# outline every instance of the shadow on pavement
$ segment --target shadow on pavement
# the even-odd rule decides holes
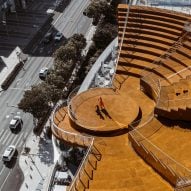
[[[17,163],[14,168],[13,167],[11,174],[10,172],[9,178],[5,183],[1,191],[16,191],[20,190],[20,188],[22,184],[24,179],[24,175],[19,166],[18,163]]]
[[[40,161],[48,166],[52,166],[50,165],[54,163],[54,157],[53,146],[51,140],[47,141],[45,137],[40,137],[39,145],[38,149],[40,150],[38,150]]]
[[[47,57],[48,56],[52,56],[57,49],[61,46],[62,46],[67,43],[67,38],[63,36],[61,40],[59,41],[55,41],[54,38],[58,31],[56,28],[52,27],[51,30],[52,37],[50,38],[49,42],[46,42],[46,43],[43,41],[44,37],[46,33],[43,34],[41,39],[42,39],[41,41],[40,39],[36,50],[33,52],[28,52],[28,54],[30,53],[30,55],[37,56],[43,56]]]
[[[40,51],[33,51],[39,44],[41,40],[44,36],[52,27],[52,22],[59,14],[57,13],[62,13],[72,0],[59,0],[57,6],[54,1],[50,0],[45,1],[41,0],[38,1],[32,1],[28,4],[26,9],[24,10],[17,6],[16,7],[16,12],[7,14],[6,19],[6,23],[4,24],[0,23],[0,56],[8,57],[14,49],[18,46],[25,54],[34,55]],[[44,50],[43,56],[50,56],[52,52]],[[53,8],[55,10],[53,14],[48,14],[47,11],[49,8]],[[36,56],[42,56],[37,54]]]
[[[59,6],[54,10],[61,13],[62,13],[67,6],[68,6],[71,1],[72,0],[63,0],[65,1],[60,0]]]

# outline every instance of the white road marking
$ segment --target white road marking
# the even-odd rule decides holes
[[[24,141],[24,136],[23,135],[24,135],[24,133],[22,133],[20,135],[16,142],[14,145],[19,146],[23,142],[21,141],[20,143],[19,142],[23,138]],[[18,145],[18,144],[20,144]]]
[[[13,135],[11,132],[12,131],[8,131],[8,133],[6,135],[8,136],[4,137],[5,136],[1,137],[1,138],[0,142],[1,140],[3,145],[4,145],[8,139],[9,137],[11,139]],[[4,138],[3,140],[1,139]]]
[[[0,176],[2,174],[5,168],[5,167],[4,165],[0,172]],[[0,190],[1,190],[1,189],[0,188]]]
[[[0,133],[0,137],[1,137],[3,133],[5,130],[6,129],[1,129]]]
[[[8,178],[12,170],[10,170],[8,174],[7,175],[7,176],[2,184],[0,188],[1,191]]]
[[[15,135],[14,138],[10,139],[9,140],[7,143],[7,145],[16,145],[14,144],[15,140],[19,137]]]

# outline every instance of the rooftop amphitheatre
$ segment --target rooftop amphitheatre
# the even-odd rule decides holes
[[[135,6],[128,7],[127,5],[120,4],[118,8],[119,34],[118,33],[119,45],[119,57],[112,88],[95,88],[73,95],[72,99],[69,99],[67,105],[63,103],[56,108],[52,117],[52,131],[57,138],[68,143],[78,145],[84,146],[88,148],[87,154],[69,190],[106,191],[104,190],[121,191],[186,191],[191,190],[191,149],[190,151],[191,141],[190,119],[191,107],[191,37],[189,31],[185,30],[185,26],[189,25],[189,16],[185,14],[156,8]],[[103,115],[104,119],[97,115],[96,108],[100,96],[102,97],[107,113]]]

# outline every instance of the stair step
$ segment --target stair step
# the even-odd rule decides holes
[[[101,162],[98,162],[98,167],[103,168],[111,168],[111,165],[113,169],[119,168],[122,167],[124,168],[125,166],[130,167],[130,166],[137,167],[135,166],[140,167],[142,166],[142,165],[140,161],[142,160],[139,158],[135,159],[137,160],[133,159],[125,159],[113,160],[113,158],[109,158],[111,159],[108,158],[107,160],[103,161],[105,160],[101,160]]]
[[[95,171],[94,178],[94,179],[98,180],[96,179],[103,179],[104,176],[104,179],[116,179],[117,177],[121,179],[127,179],[127,177],[134,177],[138,175],[139,176],[146,176],[148,175],[149,177],[150,171],[144,169],[132,168],[129,167],[125,168],[125,166],[122,170],[120,169],[107,169],[103,168],[105,169],[100,169],[97,171]]]
[[[141,179],[142,178],[137,178],[133,177],[135,178],[130,178],[126,180],[111,180],[113,181],[107,180],[102,180],[91,182],[90,180],[90,187],[95,188],[105,188],[103,189],[108,188],[106,189],[113,188],[123,188],[134,187],[143,185],[143,183]]]

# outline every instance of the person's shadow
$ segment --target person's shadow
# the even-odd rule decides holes
[[[107,110],[104,108],[100,111],[105,115],[105,116],[111,119],[113,118],[109,115],[109,114]]]
[[[97,115],[101,118],[100,119],[104,120],[104,118],[98,105],[96,105],[96,111]]]

